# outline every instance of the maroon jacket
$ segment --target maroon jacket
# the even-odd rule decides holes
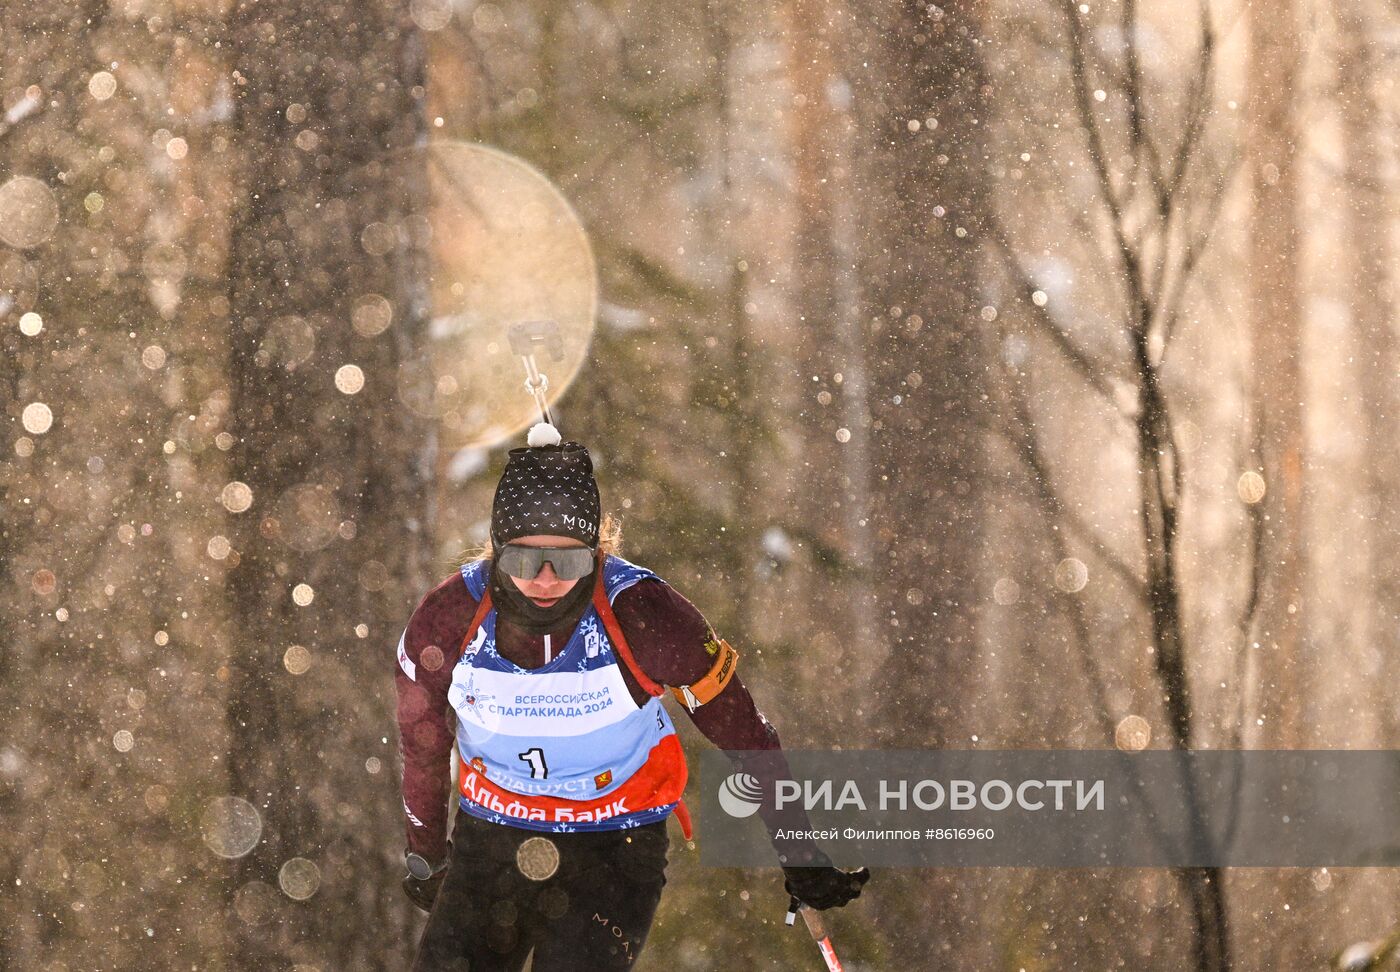
[[[409,678],[401,661],[396,665],[397,711],[403,767],[402,782],[408,849],[436,862],[445,856],[450,754],[454,743],[454,717],[447,700],[454,664],[477,605],[460,574],[454,574],[429,593],[412,613],[399,653],[415,668],[416,680]],[[612,606],[639,667],[658,684],[678,686],[693,683],[707,674],[715,660],[703,646],[714,636],[707,621],[686,598],[664,583],[648,578],[618,593]],[[781,750],[777,732],[758,710],[738,674],[734,675],[721,693],[689,715],[694,724],[715,745],[726,751]],[[497,649],[504,658],[526,669],[546,664],[546,652],[560,652],[572,634],[574,623],[548,635],[530,635],[497,615]],[[635,701],[641,706],[648,697],[625,664],[619,667]],[[786,766],[781,758],[773,766]]]

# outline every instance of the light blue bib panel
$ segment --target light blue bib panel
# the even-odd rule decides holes
[[[499,823],[543,831],[624,829],[666,818],[680,799],[686,776],[684,758],[672,721],[657,697],[637,707],[622,676],[620,660],[595,608],[590,602],[564,649],[541,668],[527,670],[503,658],[496,649],[497,612],[493,605],[455,666],[448,698],[457,715],[457,743],[462,762],[460,805],[464,812]],[[622,591],[644,579],[659,579],[651,571],[609,555],[603,565],[603,587],[610,603]],[[479,603],[488,585],[487,561],[463,565],[462,578]],[[593,574],[579,583],[597,583]]]

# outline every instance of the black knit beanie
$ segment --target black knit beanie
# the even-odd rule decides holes
[[[495,493],[492,509],[491,537],[497,548],[516,538],[533,535],[554,535],[575,538],[591,547],[596,547],[599,539],[600,499],[590,456],[586,448],[577,442],[567,441],[558,444],[512,449]]]

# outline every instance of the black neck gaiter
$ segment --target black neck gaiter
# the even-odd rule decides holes
[[[521,592],[509,578],[500,574],[493,562],[490,572],[490,591],[493,604],[501,617],[513,625],[533,635],[549,634],[576,625],[591,598],[597,571],[578,580],[574,587],[555,604],[542,608]]]

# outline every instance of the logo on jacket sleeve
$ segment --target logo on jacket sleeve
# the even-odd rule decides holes
[[[613,778],[613,774],[610,769],[596,775],[593,779],[597,790],[602,790],[611,785]]]
[[[401,668],[410,680],[416,681],[416,666],[407,654],[405,644],[406,634],[406,630],[398,641],[397,652],[397,658]]]
[[[473,769],[483,776],[487,776],[487,769],[484,760],[479,756],[475,756],[470,759],[470,764]]]

